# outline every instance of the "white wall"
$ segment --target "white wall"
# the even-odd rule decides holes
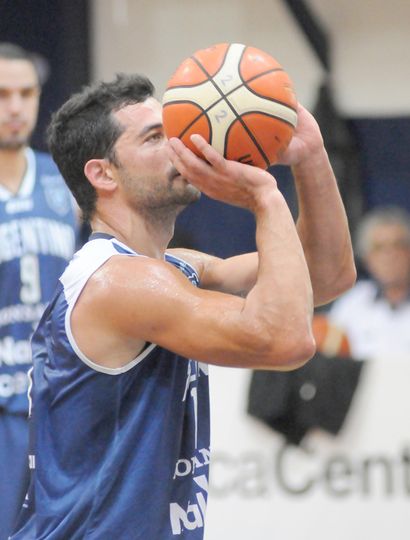
[[[277,58],[291,75],[300,101],[310,107],[314,101],[317,86],[322,76],[322,69],[299,28],[281,0],[102,0],[93,0],[93,55],[94,79],[111,78],[115,72],[142,72],[149,76],[157,87],[157,96],[161,97],[167,80],[182,60],[198,49],[220,42],[241,42],[261,48]],[[338,104],[342,111],[351,116],[389,116],[410,114],[410,39],[409,35],[410,3],[406,0],[310,0],[310,4],[329,32],[333,41],[333,82]]]
[[[410,3],[406,0],[310,0],[312,6],[321,17],[333,40],[334,86],[340,108],[352,116],[365,116],[408,115],[410,111]]]
[[[246,370],[210,366],[212,428],[211,447],[211,487],[205,529],[205,540],[234,539],[239,540],[407,540],[410,536],[410,433],[409,429],[410,397],[408,390],[410,375],[409,358],[388,358],[372,359],[364,369],[349,412],[341,431],[336,437],[318,429],[308,433],[303,442],[303,448],[291,446],[283,453],[283,437],[246,413],[247,396],[251,373]]]

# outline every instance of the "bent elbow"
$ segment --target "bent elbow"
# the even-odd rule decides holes
[[[316,351],[316,342],[311,332],[307,332],[303,335],[299,334],[292,344],[291,342],[288,347],[284,352],[281,363],[275,367],[276,369],[289,370],[297,369],[307,363],[314,355]]]
[[[315,306],[325,305],[331,302],[353,287],[357,279],[357,271],[355,265],[351,264],[340,272],[335,277],[327,286],[322,285],[315,290],[314,299]]]
[[[292,370],[301,367],[313,357],[316,351],[316,343],[309,326],[305,329],[295,329],[290,337],[285,337],[282,339],[272,339],[268,342],[260,343],[257,359],[257,368],[271,370]]]
[[[305,339],[296,346],[296,350],[294,355],[290,356],[287,364],[285,365],[290,369],[295,369],[304,365],[315,355],[316,351],[316,342],[312,334],[309,334]]]
[[[355,265],[353,264],[349,270],[345,273],[343,287],[344,285],[344,288],[343,292],[347,291],[355,285],[357,278],[357,270]]]
[[[337,298],[339,296],[348,290],[353,287],[356,282],[357,278],[357,271],[355,265],[354,265],[345,270],[339,277],[339,278],[335,284],[333,299]]]

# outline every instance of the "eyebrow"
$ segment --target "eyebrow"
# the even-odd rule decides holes
[[[138,137],[142,137],[151,131],[157,129],[163,129],[163,124],[161,123],[154,123],[156,124],[151,124],[144,127],[138,135]]]
[[[0,82],[0,89],[4,91],[20,91],[35,90],[40,89],[40,85],[36,84],[31,85],[21,86],[17,88],[10,87],[9,85],[2,85]]]

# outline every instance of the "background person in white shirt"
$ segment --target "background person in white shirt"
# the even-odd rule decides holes
[[[410,215],[403,209],[396,207],[379,207],[365,215],[358,227],[356,237],[356,254],[368,273],[368,279],[359,280],[353,288],[333,303],[329,315],[331,320],[347,333],[353,357],[365,359],[386,356],[393,357],[410,355]]]

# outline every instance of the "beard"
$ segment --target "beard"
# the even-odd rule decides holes
[[[141,181],[136,180],[125,174],[122,178],[124,186],[130,195],[130,199],[132,206],[139,211],[159,213],[178,212],[188,205],[199,200],[201,193],[196,187],[190,184],[173,168],[167,176],[166,180],[159,180],[155,177],[150,178],[145,178]]]
[[[184,179],[180,176],[177,181],[181,183],[182,185],[180,189],[174,185],[174,189],[172,190],[173,196],[171,196],[169,202],[184,207],[195,202],[200,198],[201,194],[199,190],[194,186],[190,184]]]
[[[28,145],[30,137],[29,135],[19,135],[19,136],[4,138],[0,138],[0,150],[15,151],[21,150],[24,147]]]

